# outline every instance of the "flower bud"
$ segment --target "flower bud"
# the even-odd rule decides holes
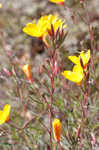
[[[27,65],[23,65],[22,68],[23,71],[30,82],[31,83],[33,83],[32,72],[29,64],[25,64]]]
[[[59,142],[61,137],[61,123],[59,119],[55,118],[52,125],[53,127],[54,139],[55,137],[56,142]]]
[[[11,76],[11,72],[7,69],[5,68],[3,69],[7,76],[10,77]]]

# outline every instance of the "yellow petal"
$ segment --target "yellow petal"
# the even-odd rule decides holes
[[[5,121],[3,117],[1,116],[3,115],[0,115],[1,119],[0,117],[0,125],[4,123]]]
[[[69,61],[70,60],[75,64],[79,64],[80,62],[80,58],[76,56],[68,56]]]
[[[3,111],[8,115],[9,115],[11,107],[9,104],[6,104],[4,107]]]
[[[73,72],[79,72],[83,74],[83,69],[79,63],[78,65],[74,65],[73,70]]]
[[[0,116],[1,116],[3,111],[0,110]]]
[[[90,58],[90,50],[89,50],[85,53],[82,51],[80,54],[79,58],[81,58],[84,66],[87,64],[88,64],[88,62]]]
[[[80,72],[75,72],[69,71],[66,71],[62,72],[62,75],[69,80],[73,81],[71,82],[76,82],[77,83],[81,82],[84,77],[84,74]]]
[[[23,32],[24,32],[29,35],[35,37],[33,36],[37,37],[41,37],[42,35],[42,33],[41,32],[37,32],[38,30],[37,25],[35,24],[29,23],[26,25],[27,26],[23,28]]]

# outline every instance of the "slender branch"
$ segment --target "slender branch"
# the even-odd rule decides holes
[[[26,107],[23,102],[23,97],[21,88],[19,88],[19,94],[21,102],[24,112],[26,112]]]
[[[58,145],[59,143],[60,150],[64,150],[64,149],[60,143],[59,141]]]
[[[50,150],[52,150],[52,107],[53,101],[54,87],[54,75],[55,65],[55,61],[56,49],[54,49],[52,55],[51,54],[51,59],[50,63],[51,73],[49,77],[50,77],[51,86],[50,97],[50,101],[49,114],[50,130]]]

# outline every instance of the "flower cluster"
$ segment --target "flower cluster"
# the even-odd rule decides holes
[[[68,59],[70,60],[75,64],[73,68],[73,71],[67,70],[63,72],[62,73],[63,76],[69,80],[73,81],[71,82],[77,82],[75,83],[80,84],[82,80],[84,77],[84,71],[86,71],[87,65],[89,61],[90,57],[90,50],[88,50],[85,54],[83,50],[78,57],[76,56],[69,56]]]
[[[11,107],[9,104],[6,104],[3,109],[4,110],[0,110],[0,125],[8,121],[9,120],[9,116]]]
[[[55,16],[51,14],[47,16],[43,16],[38,20],[37,24],[35,20],[33,22],[29,23],[23,28],[23,32],[24,32],[29,35],[34,37],[41,38],[42,40],[44,39],[46,35],[50,34],[51,36],[52,32],[51,29],[51,25],[53,26],[54,32],[58,29],[61,30],[63,27],[63,29],[66,28],[66,25],[64,25],[64,21],[63,21],[57,17],[59,16],[57,15]]]

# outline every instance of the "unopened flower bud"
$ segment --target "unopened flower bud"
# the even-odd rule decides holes
[[[8,70],[5,68],[3,69],[7,76],[10,77],[11,76],[11,72],[8,71],[10,70]]]
[[[56,142],[59,142],[61,137],[61,123],[59,119],[55,118],[52,125],[53,127],[54,139],[55,137]]]
[[[27,65],[23,65],[22,68],[23,71],[30,82],[31,83],[33,83],[32,72],[29,64],[25,64]]]
[[[96,138],[94,134],[92,133],[91,137],[92,135],[92,142],[91,142],[93,145],[96,144]]]

